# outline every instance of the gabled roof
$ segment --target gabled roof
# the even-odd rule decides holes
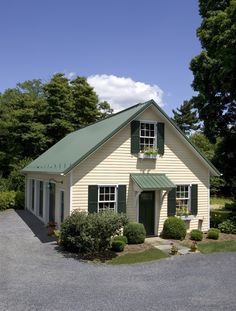
[[[181,135],[185,141],[187,140],[188,144],[195,152],[198,156],[207,166],[213,175],[220,175],[219,171],[206,159],[188,139],[178,127],[153,100],[147,102],[138,104],[90,125],[69,134],[37,158],[22,170],[23,173],[32,172],[59,174],[63,175],[69,172],[82,161],[94,152],[121,129],[134,119],[150,106],[154,106]]]

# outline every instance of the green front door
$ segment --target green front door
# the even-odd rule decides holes
[[[155,192],[153,191],[145,191],[140,194],[139,199],[139,222],[143,224],[146,230],[147,237],[148,236],[154,235],[155,212]]]

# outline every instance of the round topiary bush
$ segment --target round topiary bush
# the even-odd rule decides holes
[[[190,236],[191,240],[197,241],[201,241],[203,238],[203,232],[197,229],[195,229],[190,232]]]
[[[215,228],[210,228],[208,231],[208,236],[207,234],[208,239],[213,239],[217,240],[219,237],[220,230]]]
[[[124,229],[124,234],[127,238],[128,242],[128,244],[139,244],[144,243],[144,242],[146,235],[146,231],[143,224],[135,222],[130,222]]]
[[[171,239],[182,240],[185,238],[186,234],[186,226],[184,220],[181,219],[173,216],[171,216],[165,220],[162,233],[162,237],[167,239]]]
[[[118,252],[122,252],[124,250],[125,244],[123,241],[119,240],[113,240],[112,243],[111,247],[113,251]]]
[[[127,237],[123,235],[121,236],[120,234],[119,236],[115,236],[113,239],[113,241],[123,241],[126,245],[128,242]]]

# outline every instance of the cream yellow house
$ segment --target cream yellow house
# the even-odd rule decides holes
[[[157,104],[152,100],[134,106],[72,133],[68,135],[24,168],[23,172],[26,176],[26,208],[44,222],[55,221],[60,225],[67,216],[75,209],[88,212],[98,212],[107,209],[127,213],[129,219],[143,223],[148,235],[158,235],[162,230],[165,219],[170,215],[184,218],[189,229],[197,228],[206,231],[209,227],[209,186],[210,175],[218,176],[219,172],[196,148]]]

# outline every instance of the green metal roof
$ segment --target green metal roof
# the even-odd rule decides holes
[[[86,127],[69,134],[37,158],[22,170],[23,173],[32,172],[39,172],[59,174],[65,174],[67,173],[88,156],[97,149],[110,138],[127,124],[139,114],[146,109],[153,103],[151,101],[136,105]]]
[[[93,124],[76,131],[69,134],[37,158],[22,170],[23,173],[34,172],[58,174],[66,174],[82,161],[95,151],[103,144],[121,129],[134,119],[141,113],[149,107],[154,106],[181,135],[189,144],[200,158],[208,167],[213,175],[219,176],[221,174],[208,159],[202,154],[177,126],[174,121],[170,119],[164,111],[156,104],[154,100],[151,100],[144,103],[138,104],[104,119]]]
[[[130,174],[131,177],[138,186],[140,189],[145,190],[164,189],[168,189],[175,188],[176,186],[165,174],[145,173],[134,173]]]

